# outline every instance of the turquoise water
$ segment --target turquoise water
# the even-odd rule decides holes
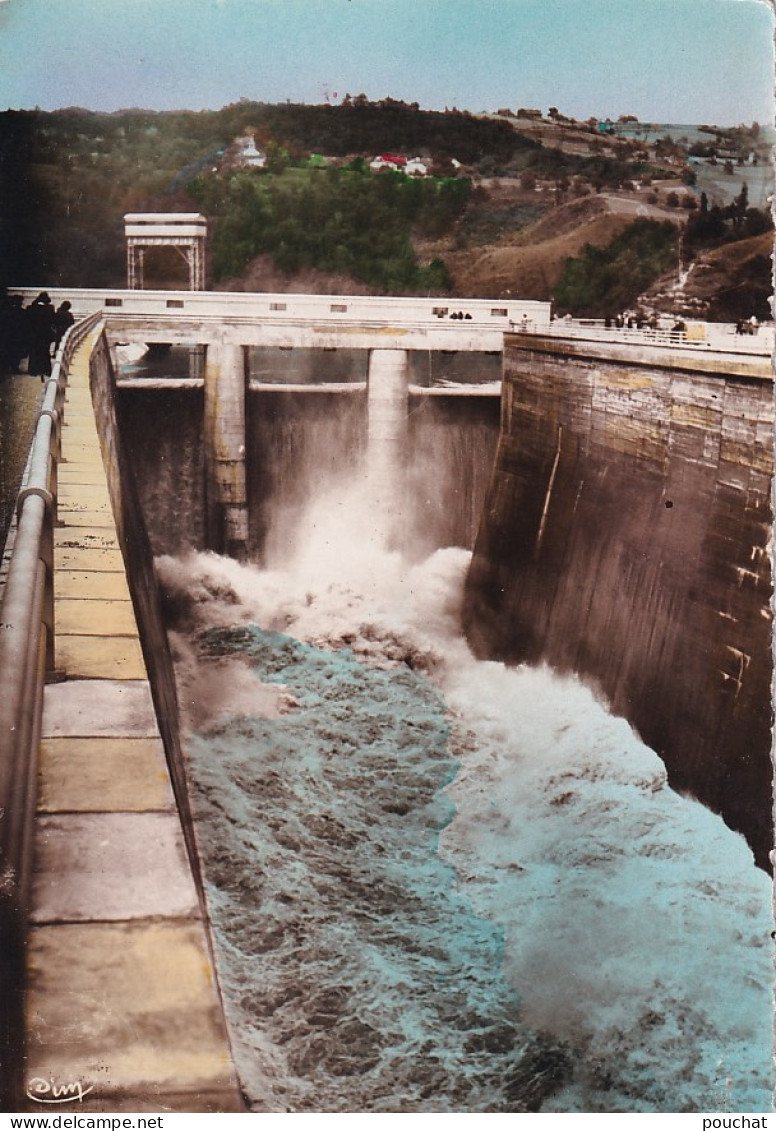
[[[511,669],[474,660],[457,630],[467,552],[449,549],[413,566],[371,541],[364,511],[349,539],[313,514],[303,554],[285,570],[267,571],[207,555],[159,562],[160,574],[178,609],[174,634],[182,705],[189,715],[191,773],[219,964],[238,1069],[254,1110],[299,1112],[770,1111],[772,996],[770,882],[753,864],[747,844],[704,807],[669,790],[661,761],[583,685],[541,669]]]
[[[525,1073],[525,1062],[543,1058],[562,1075],[566,1056],[560,1047],[539,1039],[520,1026],[518,996],[502,975],[503,941],[501,929],[476,914],[459,890],[454,869],[439,854],[439,834],[455,811],[442,791],[455,775],[444,703],[426,680],[403,666],[386,670],[362,664],[349,649],[328,652],[250,626],[206,632],[200,643],[207,653],[244,658],[261,681],[282,688],[289,710],[273,718],[242,717],[221,722],[190,742],[210,896],[219,924],[226,990],[236,1007],[232,1020],[245,1045],[241,1062],[244,1082],[259,1110],[330,1111],[391,1111],[522,1110],[514,1079]],[[274,1047],[271,1072],[261,1050],[266,1041]]]

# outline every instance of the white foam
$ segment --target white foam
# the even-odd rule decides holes
[[[768,1110],[771,1100],[771,882],[755,866],[746,843],[703,806],[670,790],[661,760],[575,678],[559,678],[546,669],[514,669],[473,659],[457,628],[468,555],[461,550],[442,550],[417,566],[383,549],[366,501],[355,496],[324,499],[308,518],[306,542],[287,569],[267,571],[208,555],[192,556],[186,563],[161,562],[161,574],[203,594],[202,615],[213,623],[250,620],[326,648],[348,646],[363,658],[423,667],[445,696],[455,723],[454,746],[462,766],[448,792],[457,812],[440,843],[474,909],[504,930],[504,971],[522,999],[525,1022],[570,1044],[579,1060],[574,1083],[546,1109],[577,1111],[637,1110]],[[237,596],[224,599],[225,584]]]

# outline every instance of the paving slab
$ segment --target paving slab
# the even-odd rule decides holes
[[[84,510],[98,514],[108,513],[113,517],[110,498],[107,491],[91,484],[88,491],[86,484],[73,484],[69,490],[63,490],[60,485],[58,489],[58,510],[64,513],[58,516],[61,522],[63,515]]]
[[[222,1029],[201,925],[193,921],[171,924],[89,924],[32,928],[28,944],[30,979],[27,1007],[29,1032],[28,1077],[80,1082],[93,1088],[90,1100],[118,1092],[151,1095],[226,1091],[237,1092]]]
[[[61,547],[56,554],[56,570],[72,571],[80,569],[92,572],[100,571],[119,572],[124,573],[124,561],[120,549],[99,548]]]
[[[63,481],[59,485],[59,497],[69,498],[69,497],[89,499],[96,498],[109,500],[110,496],[104,474],[99,466],[99,474],[95,475],[93,470],[89,475],[82,473],[78,480],[74,480],[71,472],[69,477],[65,475]]]
[[[68,571],[57,569],[55,583],[58,599],[94,600],[98,602],[105,600],[131,600],[129,588],[124,572],[90,572],[83,570],[74,570]]]
[[[63,515],[60,511],[60,524],[54,530],[54,547],[70,548],[101,549],[119,549],[119,542],[113,524],[98,528],[82,525],[82,518],[66,512]]]
[[[139,641],[136,637],[120,636],[97,636],[65,635],[58,632],[55,638],[55,665],[57,671],[69,679],[89,678],[97,680],[107,679],[126,680],[145,680],[147,674]]]
[[[42,732],[44,737],[110,736],[157,737],[159,732],[150,689],[146,681],[93,680],[89,679],[50,684],[45,687]]]
[[[86,427],[94,427],[94,419],[89,419],[89,414],[91,407],[89,400],[89,395],[87,391],[83,394],[76,393],[66,398],[66,406],[65,419],[66,423],[71,430]]]
[[[71,525],[78,525],[86,527],[105,526],[113,528],[115,524],[112,510],[108,499],[101,504],[96,500],[77,501],[63,497],[58,500],[57,511],[58,519],[69,521]],[[79,519],[78,523],[74,522],[75,516]]]
[[[175,805],[161,738],[80,737],[76,738],[47,738],[42,741],[39,762],[39,785],[38,812],[138,811],[173,810]]]
[[[101,451],[97,447],[97,450],[85,448],[78,452],[64,452],[58,466],[58,476],[65,480],[85,475],[93,477],[95,469],[101,469],[104,476],[104,464]]]
[[[103,469],[104,465],[98,442],[96,438],[91,442],[82,437],[76,437],[72,435],[63,435],[62,440],[68,461],[78,464],[89,465],[96,469]]]
[[[61,596],[56,600],[55,613],[55,627],[57,635],[137,636],[137,629],[133,607],[130,601],[90,600],[71,600]]]
[[[39,923],[86,921],[124,921],[149,917],[179,918],[199,915],[198,895],[192,878],[177,813],[138,812],[42,814],[36,819],[34,871],[32,877],[32,921]]]
[[[125,1088],[115,1091],[101,1089],[97,1099],[94,1091],[77,1104],[78,1113],[101,1112],[142,1114],[149,1113],[245,1113],[245,1107],[235,1085],[231,1090],[224,1089],[217,1091],[193,1089],[189,1091],[161,1092],[156,1084],[152,1084],[149,1091],[138,1091]],[[74,1111],[72,1105],[64,1111]]]

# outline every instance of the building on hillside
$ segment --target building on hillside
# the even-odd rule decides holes
[[[383,154],[375,157],[370,163],[370,169],[375,172],[379,172],[384,170],[404,172],[407,164],[407,158],[403,156],[391,154]]]
[[[419,158],[412,158],[407,161],[405,168],[407,175],[418,177],[425,177],[428,172],[428,166]]]
[[[255,142],[255,138],[251,135],[247,135],[236,139],[235,143],[236,151],[234,158],[235,164],[245,167],[252,168],[263,168],[266,164],[266,154],[257,148]]]
[[[374,158],[370,163],[369,167],[373,172],[392,171],[398,171],[414,177],[425,177],[428,173],[428,165],[418,157],[408,158],[400,155],[388,154],[382,154]]]

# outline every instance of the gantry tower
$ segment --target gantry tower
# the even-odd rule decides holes
[[[189,272],[189,290],[205,290],[205,244],[207,232],[207,219],[200,213],[129,213],[124,216],[127,253],[127,285],[129,289],[144,289],[144,258],[146,249],[156,247],[173,247],[181,256],[187,264]]]

